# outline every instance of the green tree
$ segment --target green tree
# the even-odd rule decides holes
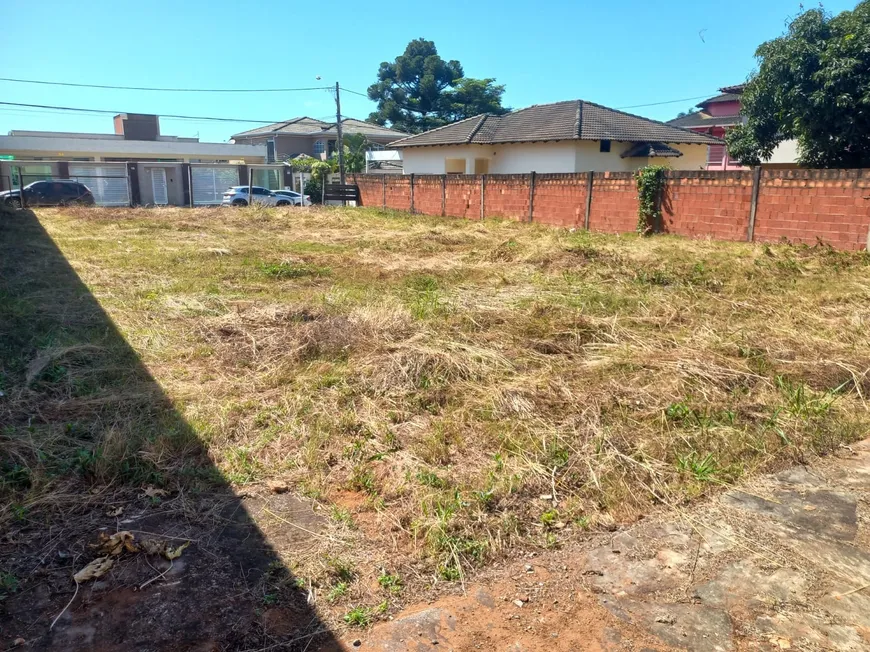
[[[344,136],[343,141],[345,156],[344,155],[346,172],[353,173],[364,172],[366,163],[365,154],[370,145],[370,141],[362,134],[357,133]]]
[[[854,9],[832,16],[821,8],[805,11],[791,21],[785,34],[761,45],[756,51],[759,67],[749,80],[742,96],[742,110],[747,122],[729,131],[726,137],[731,155],[747,165],[756,165],[770,156],[777,145],[785,140],[796,139],[798,143],[799,163],[812,167],[870,167],[870,0],[861,0]]]
[[[410,42],[403,53],[392,62],[382,62],[378,72],[377,82],[368,87],[368,97],[377,103],[377,110],[369,116],[369,121],[410,133],[418,133],[452,122],[458,114],[465,117],[485,112],[504,112],[500,101],[505,88],[494,84],[494,79],[477,80],[465,78],[461,64],[455,60],[445,61],[438,53],[434,42],[420,38]]]
[[[445,92],[443,98],[441,117],[448,122],[452,122],[469,118],[484,113],[499,115],[506,113],[510,110],[502,106],[502,97],[505,91],[505,86],[495,84],[495,78],[478,79],[468,78],[459,79],[454,88]]]

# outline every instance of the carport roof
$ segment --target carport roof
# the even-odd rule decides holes
[[[303,116],[242,132],[234,135],[233,139],[272,135],[277,134],[311,136],[324,135],[328,136],[336,133],[335,122],[327,122]],[[343,118],[342,123],[343,131],[348,134],[362,133],[368,136],[397,138],[405,135],[405,133],[378,125],[351,118]]]

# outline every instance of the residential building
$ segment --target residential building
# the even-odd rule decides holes
[[[709,135],[679,128],[582,100],[573,100],[529,107],[500,116],[484,114],[393,142],[390,147],[402,150],[405,174],[479,174],[560,173],[591,171],[631,171],[650,164],[665,164],[675,169],[698,170],[706,168],[708,145],[721,145],[722,141]]]
[[[721,87],[720,94],[696,104],[699,110],[669,121],[667,124],[724,139],[727,130],[746,121],[741,114],[741,97],[746,84]],[[708,146],[707,170],[740,170],[745,168],[728,153],[726,145],[722,143]],[[771,168],[785,168],[796,167],[797,153],[796,141],[785,141],[775,149],[770,159],[764,162],[761,166]]]
[[[231,140],[239,144],[258,144],[267,146],[267,161],[286,161],[302,154],[318,158],[325,158],[337,150],[337,134],[335,122],[326,122],[308,117],[298,117],[289,120],[253,129],[234,135]],[[343,135],[363,134],[375,148],[382,148],[389,143],[408,134],[402,132],[351,118],[344,118],[342,122]]]
[[[158,115],[120,114],[114,117],[114,134],[14,130],[0,140],[0,189],[19,187],[41,179],[72,178],[81,181],[91,189],[99,205],[156,204],[219,204],[226,187],[240,183],[240,169],[249,170],[255,184],[275,189],[284,186],[283,165],[266,165],[266,147],[260,144],[204,143],[198,139],[161,135]]]

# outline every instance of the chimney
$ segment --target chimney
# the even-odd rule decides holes
[[[115,135],[123,135],[126,140],[137,140],[156,141],[160,133],[158,116],[150,114],[134,114],[127,113],[114,116]]]

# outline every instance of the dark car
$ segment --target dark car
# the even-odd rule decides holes
[[[93,205],[95,201],[92,193],[84,184],[71,180],[45,180],[34,182],[24,187],[24,198],[27,206],[43,206],[76,204]],[[10,206],[21,207],[21,190],[12,190],[10,191],[0,192],[0,202]]]

